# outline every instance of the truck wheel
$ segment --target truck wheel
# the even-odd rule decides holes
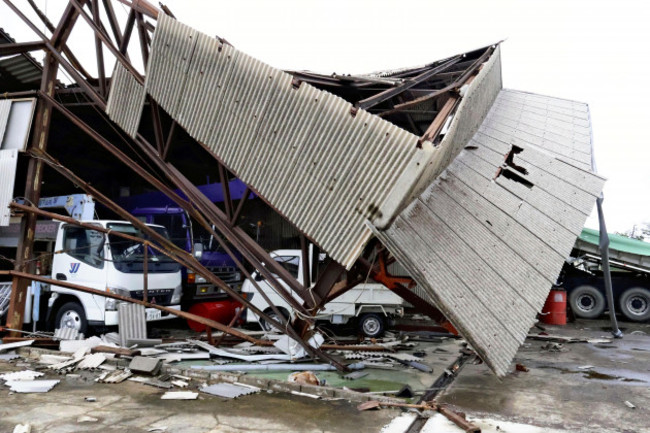
[[[381,336],[384,332],[384,325],[385,327],[384,319],[381,315],[374,313],[367,313],[360,316],[359,323],[359,329],[361,333],[370,338],[376,338]]]
[[[260,319],[260,324],[263,330],[267,332],[271,332],[275,331],[276,332],[278,331],[276,327],[268,323],[264,319]],[[269,308],[263,312],[269,316],[269,317],[278,321],[282,323],[282,321],[272,309]],[[283,315],[284,319],[289,319],[289,314],[286,310],[282,308],[278,308],[279,312]]]
[[[641,287],[635,287],[627,290],[623,293],[620,299],[620,306],[622,314],[631,321],[640,322],[646,321],[650,319],[650,291]]]
[[[571,308],[575,315],[580,318],[593,319],[597,318],[604,312],[606,304],[604,296],[595,287],[588,285],[582,285],[571,291],[569,298],[569,303]]]
[[[55,328],[71,328],[75,329],[80,333],[86,334],[87,332],[88,325],[84,309],[78,302],[67,302],[58,309],[55,322]]]

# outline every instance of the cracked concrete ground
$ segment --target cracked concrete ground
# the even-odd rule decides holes
[[[28,422],[32,425],[32,432],[64,433],[79,432],[120,432],[139,433],[160,427],[166,433],[181,433],[298,432],[329,432],[378,431],[398,412],[394,411],[368,412],[358,412],[353,404],[343,401],[321,401],[285,394],[263,392],[259,394],[246,396],[233,400],[226,400],[201,393],[198,400],[178,401],[160,399],[164,390],[129,381],[118,384],[98,384],[91,381],[67,380],[62,376],[55,376],[63,380],[49,393],[35,394],[9,394],[7,388],[1,389],[0,422],[0,432],[12,432],[16,424]],[[87,396],[96,397],[96,402],[84,401]],[[84,421],[83,416],[96,420]]]

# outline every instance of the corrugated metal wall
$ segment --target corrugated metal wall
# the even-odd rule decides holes
[[[4,135],[8,121],[11,108],[12,100],[0,100],[0,149],[3,139]]]
[[[18,158],[18,150],[14,149],[8,149],[4,150],[0,150],[0,226],[8,226],[10,219],[10,212],[9,205],[13,198],[15,178]]]
[[[477,132],[448,169],[399,216],[388,230],[375,233],[418,282],[418,287],[425,289],[438,306],[497,374],[504,374],[540,310],[604,184],[603,178],[587,171],[582,159],[574,165],[567,163],[566,149],[590,153],[589,117],[586,105],[567,101],[503,90]],[[514,170],[503,166],[505,157],[512,149],[513,143],[524,150],[514,156],[514,164],[527,170],[526,174],[517,171],[524,182],[498,174],[499,170]],[[531,105],[536,116],[534,126],[527,123]]]
[[[147,92],[196,139],[203,143],[241,179],[252,186],[288,219],[311,237],[336,260],[348,267],[352,265],[372,234],[365,224],[365,219],[390,219],[413,186],[432,154],[432,145],[426,142],[421,150],[417,146],[418,137],[362,110],[351,116],[352,105],[340,98],[303,83],[297,89],[292,86],[292,77],[187,26],[161,14],[155,32],[145,86]],[[119,113],[130,120],[121,122],[127,127],[134,124],[135,114]],[[114,84],[111,94],[112,100],[119,100],[118,91],[124,84]],[[118,75],[115,82],[127,81]]]
[[[107,102],[106,111],[110,119],[116,123],[126,132],[131,136],[135,136],[137,132],[139,125],[146,94],[144,88],[120,62],[116,62],[111,81],[109,97]]]

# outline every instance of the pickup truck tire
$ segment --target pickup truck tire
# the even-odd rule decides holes
[[[576,317],[590,319],[598,318],[605,311],[606,302],[603,294],[594,287],[589,285],[581,285],[571,291],[569,298],[569,304]]]
[[[268,323],[263,319],[260,319],[260,324],[263,330],[267,332],[274,332],[272,331],[278,332],[277,328],[272,325]],[[278,317],[276,313],[270,308],[269,308],[264,311],[265,315],[266,314],[271,318],[283,322]],[[284,319],[289,319],[289,313],[284,308],[278,307],[279,312],[284,316]]]
[[[639,322],[650,320],[650,290],[640,287],[634,287],[627,290],[621,295],[619,304],[622,314],[628,319],[632,321]]]
[[[384,317],[378,314],[374,313],[367,313],[360,316],[358,324],[360,332],[367,337],[372,338],[376,338],[382,336],[384,332],[385,322]]]
[[[84,309],[78,302],[67,302],[58,309],[55,321],[55,329],[67,327],[76,329],[80,333],[87,334],[88,324]]]

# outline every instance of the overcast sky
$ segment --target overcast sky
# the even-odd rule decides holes
[[[650,62],[650,8],[645,1],[626,0],[610,1],[440,1],[348,1],[329,0],[325,1],[237,0],[223,1],[169,0],[165,2],[179,20],[209,34],[224,37],[239,49],[280,69],[309,70],[324,73],[360,73],[422,64],[502,40],[502,60],[504,87],[585,102],[589,104],[592,119],[593,135],[598,172],[608,178],[605,190],[605,210],[609,231],[623,231],[650,219],[650,145],[644,133],[650,120],[650,88],[644,84]],[[0,3],[0,25],[21,41],[34,39],[4,5]],[[65,2],[61,0],[36,0],[56,23]],[[79,32],[73,39],[77,51],[90,41]],[[28,8],[24,0],[14,0],[22,8]],[[588,226],[597,227],[597,220],[591,217]],[[123,17],[125,12],[118,6],[118,13]]]

